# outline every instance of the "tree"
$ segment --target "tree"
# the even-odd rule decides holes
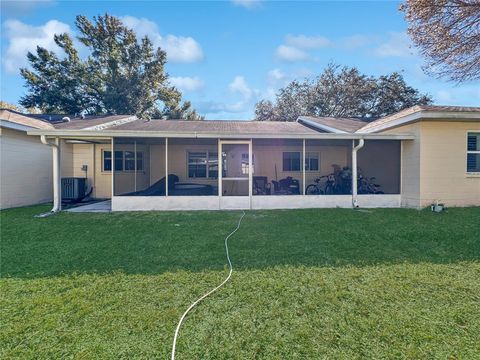
[[[445,77],[457,82],[480,79],[480,2],[476,0],[444,0],[440,1],[424,0],[406,0],[399,8],[405,14],[405,18],[408,23],[408,33],[413,41],[427,61],[424,70],[429,74],[439,77]]]
[[[78,41],[91,52],[86,59],[81,59],[72,39],[68,34],[54,35],[54,42],[65,52],[65,57],[59,58],[56,54],[41,47],[37,47],[36,54],[28,53],[27,57],[32,69],[21,68],[21,74],[26,81],[28,92],[19,102],[26,108],[36,107],[46,112],[73,114],[134,114],[141,118],[164,117],[175,116],[182,119],[199,119],[189,102],[181,103],[181,93],[168,83],[168,77],[164,69],[167,59],[166,52],[159,48],[155,49],[150,39],[146,37],[138,41],[134,31],[124,26],[118,18],[106,14],[93,18],[93,23],[84,16],[77,16],[75,24],[79,32]]]
[[[22,109],[18,106],[14,104],[9,103],[2,100],[0,100],[0,109],[6,109],[15,111],[20,112],[22,112]]]
[[[267,100],[261,100],[256,104],[255,109],[255,114],[256,120],[263,121],[274,119],[278,117],[276,113],[276,110],[274,105],[271,101]]]
[[[357,68],[340,67],[334,64],[329,64],[322,74],[315,78],[301,81],[295,80],[278,91],[275,102],[262,100],[256,104],[255,114],[257,120],[295,121],[301,115],[336,117],[350,117],[368,119],[374,119],[391,114],[411,106],[428,104],[432,102],[431,98],[406,84],[401,74],[395,72],[391,74],[381,76],[377,78],[361,74]]]

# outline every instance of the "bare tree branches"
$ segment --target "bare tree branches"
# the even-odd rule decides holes
[[[445,77],[456,82],[460,82],[480,79],[480,0],[407,0],[399,8],[405,14],[405,18],[409,25],[408,32],[412,40],[427,61],[424,71],[428,74],[438,77]]]

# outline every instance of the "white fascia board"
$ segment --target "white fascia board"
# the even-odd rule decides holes
[[[335,128],[322,124],[312,121],[307,118],[300,116],[296,121],[307,125],[314,128],[329,132],[329,133],[344,134],[348,134],[348,132]]]
[[[327,139],[348,140],[357,139],[402,140],[410,140],[416,137],[411,134],[369,134],[347,133],[316,133],[293,134],[251,133],[211,133],[183,132],[183,133],[151,131],[130,131],[106,130],[102,131],[80,130],[38,130],[37,129],[28,131],[28,135],[43,135],[51,137],[72,138],[78,139],[81,138],[104,138],[118,137],[137,138],[141,137],[146,138],[194,138],[227,139],[320,139]]]
[[[419,121],[456,121],[480,121],[480,113],[476,112],[453,112],[431,111],[421,111],[384,123],[379,124],[366,129],[361,128],[355,132],[358,134],[364,134],[378,132]]]
[[[85,128],[83,130],[95,131],[107,129],[112,127],[117,126],[128,123],[138,120],[139,119],[135,116],[131,116],[105,123]]]
[[[12,122],[5,120],[0,120],[0,127],[16,130],[26,132],[32,129],[36,129],[25,125]]]

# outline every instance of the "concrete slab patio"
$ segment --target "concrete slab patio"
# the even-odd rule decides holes
[[[75,207],[67,209],[64,211],[71,212],[78,212],[76,213],[85,212],[110,212],[111,210],[111,200],[106,200],[108,201],[104,201],[82,205]]]

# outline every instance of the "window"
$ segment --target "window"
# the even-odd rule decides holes
[[[218,177],[218,153],[205,151],[206,152],[188,152],[188,178],[207,178],[214,179]]]
[[[299,152],[283,152],[283,171],[301,171],[301,153]]]
[[[318,171],[319,169],[319,157],[317,152],[306,152],[305,155],[305,170],[308,171]]]
[[[111,171],[112,167],[112,160],[111,155],[112,155],[111,151],[103,151],[103,171]]]
[[[480,132],[469,132],[467,135],[467,173],[480,173]]]
[[[249,171],[249,157],[248,153],[242,153],[241,162],[241,171],[243,175],[248,175]],[[254,154],[252,154],[252,174],[256,173],[255,172],[254,169],[255,161]]]
[[[124,167],[125,171],[134,171],[135,169],[135,153],[132,151],[125,151],[124,154]]]
[[[115,151],[115,161],[114,159],[115,167],[115,171],[135,171],[135,152],[131,151]],[[103,151],[103,171],[112,171],[112,151]],[[136,154],[137,160],[137,171],[143,171],[144,167],[144,156],[143,152],[138,152],[138,150]]]

